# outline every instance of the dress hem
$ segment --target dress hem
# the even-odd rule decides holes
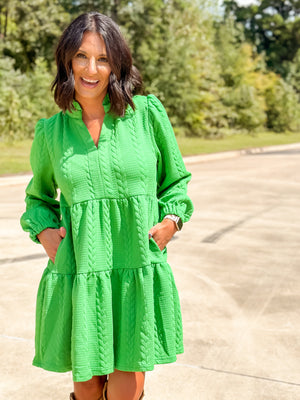
[[[84,375],[79,378],[73,375],[73,382],[84,382],[90,380],[94,376],[99,376],[108,375],[114,372],[115,369],[126,372],[144,372],[153,371],[156,365],[165,364],[176,362],[177,358],[177,355],[184,353],[184,349],[182,348],[176,351],[176,355],[155,360],[154,364],[144,366],[134,367],[129,367],[117,364],[114,369],[104,373],[101,371],[96,369],[91,371],[91,374]],[[71,365],[67,367],[62,368],[53,366],[39,362],[34,359],[32,363],[33,366],[41,368],[47,371],[61,373],[72,372],[72,367]]]

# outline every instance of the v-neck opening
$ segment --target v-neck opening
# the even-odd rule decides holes
[[[95,150],[99,150],[100,139],[103,134],[104,119],[100,130],[100,133],[97,144],[94,141],[92,136],[83,120],[82,121],[82,122],[84,126],[86,134],[89,136],[89,141],[94,149]],[[84,139],[83,135],[81,135],[83,139],[84,141]],[[105,117],[104,118],[105,120]],[[87,142],[86,143],[87,145]]]
[[[73,104],[74,109],[71,111],[67,110],[66,113],[73,119],[78,121],[77,123],[80,125],[79,132],[80,137],[84,142],[88,152],[93,151],[98,151],[101,146],[101,142],[105,141],[107,140],[106,136],[109,131],[114,123],[113,116],[109,113],[110,107],[110,103],[109,94],[107,93],[102,103],[104,108],[105,113],[103,121],[100,132],[99,139],[97,145],[95,143],[87,127],[82,118],[82,109],[79,103],[74,99]],[[85,127],[83,129],[81,124]],[[85,131],[86,133],[82,132]]]
[[[81,120],[82,125],[83,123],[84,129],[79,129],[79,133],[82,139],[85,143],[86,147],[88,151],[99,151],[102,142],[106,141],[108,138],[106,137],[108,132],[110,132],[111,126],[114,122],[111,120],[111,116],[109,114],[105,114],[101,128],[99,138],[97,145],[95,143],[86,125],[82,119]]]
[[[101,137],[103,132],[103,128],[105,116],[104,117],[103,122],[101,126],[100,133],[98,139],[97,144],[95,143],[91,134],[88,129],[88,128],[84,122],[85,121],[82,121],[85,126],[87,132],[90,137],[91,141],[97,151],[99,149],[100,137]]]

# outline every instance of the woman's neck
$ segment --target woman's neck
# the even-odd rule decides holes
[[[82,109],[83,119],[97,119],[101,118],[102,119],[105,113],[104,108],[102,102],[103,104],[104,96],[103,99],[97,98],[99,99],[90,99],[78,97],[76,95],[76,100],[80,105]]]

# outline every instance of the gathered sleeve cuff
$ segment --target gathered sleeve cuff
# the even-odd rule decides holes
[[[59,228],[60,224],[60,208],[59,203],[56,199],[57,195],[57,186],[54,178],[53,167],[51,161],[45,136],[45,131],[44,126],[45,120],[43,119],[36,124],[35,133],[30,156],[30,161],[33,173],[33,177],[26,188],[26,196],[25,200],[26,206],[26,210],[21,217],[20,223],[24,231],[29,232],[29,236],[34,242],[39,243],[37,236],[40,232],[47,228]]]
[[[183,222],[187,222],[191,217],[193,210],[193,205],[191,200],[187,194],[187,185],[191,178],[191,173],[186,170],[172,127],[166,112],[160,101],[153,95],[147,95],[148,104],[149,122],[151,127],[158,155],[157,168],[157,195],[159,207],[159,218],[161,222],[166,214],[174,214],[180,217]]]

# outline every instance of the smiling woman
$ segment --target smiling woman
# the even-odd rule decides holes
[[[84,33],[81,45],[78,51],[72,59],[72,67],[75,83],[74,87],[76,95],[75,98],[81,105],[84,99],[92,99],[96,100],[98,104],[102,104],[107,91],[111,69],[110,65],[109,65],[106,53],[106,47],[103,38],[98,33],[90,32]]]
[[[141,79],[138,71],[134,68],[129,50],[116,25],[110,18],[94,12],[79,16],[63,33],[56,51],[57,74],[53,84],[55,100],[62,110],[50,118],[38,121],[31,152],[33,177],[26,190],[26,210],[21,219],[22,226],[34,241],[42,244],[50,258],[40,282],[37,299],[35,350],[34,365],[51,371],[64,372],[72,370],[74,387],[69,399],[84,400],[140,400],[143,396],[145,372],[153,370],[154,365],[174,362],[178,353],[183,353],[182,325],[179,298],[172,271],[167,261],[167,244],[175,233],[191,217],[193,206],[187,194],[187,185],[192,174],[186,171],[171,125],[164,108],[155,96],[134,95],[141,87]],[[60,200],[56,200],[57,188],[61,191]]]
[[[83,67],[95,68],[102,67],[104,64],[112,69],[109,75],[109,84],[107,88],[111,102],[111,107],[110,111],[119,116],[124,116],[127,105],[129,105],[134,109],[134,104],[132,100],[132,95],[141,92],[142,80],[139,72],[132,63],[132,57],[128,46],[121,34],[118,26],[109,18],[105,16],[101,17],[101,24],[95,15],[102,15],[98,13],[85,14],[85,19],[79,16],[81,26],[76,26],[79,22],[75,19],[64,32],[58,44],[56,52],[57,73],[52,85],[55,100],[59,107],[64,111],[74,109],[73,100],[75,78],[73,68],[75,59],[77,65]],[[92,80],[87,73],[83,78]]]
[[[78,51],[72,59],[72,69],[74,77],[75,100],[81,105],[83,111],[82,118],[89,131],[96,146],[98,146],[98,144],[104,117],[104,110],[103,106],[99,108],[99,103],[101,106],[108,89],[110,75],[112,71],[106,54],[106,47],[103,39],[97,32],[85,32],[82,39],[81,45]]]

